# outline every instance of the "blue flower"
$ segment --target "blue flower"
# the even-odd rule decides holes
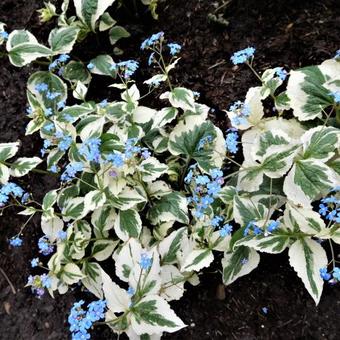
[[[53,115],[53,113],[52,108],[46,108],[44,111],[45,116],[48,117],[52,115]]]
[[[33,268],[38,266],[39,264],[39,258],[35,258],[31,260],[31,267]]]
[[[247,258],[243,258],[241,261],[241,264],[244,265],[247,263],[248,263],[249,260]]]
[[[57,236],[58,239],[61,240],[66,240],[67,236],[67,232],[63,231],[58,231]]]
[[[49,68],[48,66],[49,71],[53,71],[54,69],[58,67],[58,60],[54,60],[51,64],[50,62]]]
[[[160,41],[164,36],[164,32],[159,32],[155,34],[154,34],[149,38],[144,41],[141,45],[141,49],[143,50],[147,48],[152,46]]]
[[[237,153],[238,149],[238,134],[235,129],[231,129],[227,130],[232,132],[227,133],[225,141],[226,148],[228,152],[235,154]]]
[[[224,219],[220,216],[214,216],[211,220],[210,224],[211,224],[212,227],[216,227],[219,226],[220,222],[224,221],[222,220]]]
[[[169,43],[168,46],[170,49],[170,53],[173,57],[174,56],[180,52],[182,47],[180,47],[182,46],[176,43]]]
[[[333,278],[337,280],[338,281],[340,281],[340,268],[336,267],[334,267],[333,272]]]
[[[48,90],[48,85],[45,83],[39,83],[35,85],[35,89],[36,91],[42,93],[40,92],[44,92]]]
[[[250,109],[248,105],[243,102],[239,101],[238,101],[234,103],[229,107],[229,111],[230,111],[236,114],[231,120],[232,125],[237,127],[238,126],[247,124],[247,118],[249,117],[250,113]]]
[[[334,92],[330,92],[329,95],[333,97],[336,104],[340,104],[340,91],[336,91]]]
[[[151,155],[150,151],[147,149],[146,149],[142,151],[141,155],[144,159],[148,159]]]
[[[99,163],[100,159],[100,150],[101,140],[98,138],[91,138],[87,140],[83,142],[83,143],[79,149],[79,153],[87,159],[87,161],[91,161]]]
[[[128,60],[118,63],[117,63],[115,67],[117,68],[117,67],[123,71],[123,75],[126,79],[131,77],[139,67],[139,63],[137,61],[133,60]]]
[[[280,80],[284,81],[286,78],[288,74],[288,73],[284,68],[280,67],[276,67],[274,70],[275,70],[275,74],[280,78]]]
[[[107,99],[102,100],[99,104],[99,105],[101,108],[105,108],[108,104],[108,103]]]
[[[335,55],[334,58],[336,59],[340,58],[340,49],[338,50],[337,50]]]
[[[53,164],[49,169],[49,171],[53,173],[57,173],[58,172],[58,168],[56,164]]]
[[[3,40],[7,40],[9,35],[6,31],[2,31],[1,33],[0,31],[0,36]]]
[[[83,171],[84,166],[83,165],[81,162],[74,162],[69,164],[68,164],[64,172],[61,176],[61,180],[64,181],[69,181],[73,179],[76,175],[78,171],[79,172]]]
[[[268,310],[269,311],[267,307],[262,307],[262,309],[261,309],[264,314],[268,314]]]
[[[204,147],[206,145],[212,142],[213,140],[212,136],[209,135],[200,139],[197,147],[198,150],[202,150]]]
[[[18,247],[22,246],[23,241],[20,237],[16,237],[14,238],[13,238],[9,240],[9,244],[13,247]]]
[[[220,236],[224,238],[225,237],[228,235],[230,235],[233,229],[233,227],[231,225],[227,224],[225,224],[219,231]]]
[[[91,70],[96,66],[94,64],[90,62],[87,66],[88,71],[89,70]]]
[[[51,244],[47,236],[43,236],[38,240],[38,244],[39,252],[46,256],[51,254],[54,250],[54,248],[53,244]]]
[[[128,295],[133,296],[135,293],[135,289],[132,287],[130,285],[127,291]]]
[[[112,163],[113,165],[114,166],[118,168],[122,167],[124,164],[124,160],[121,154],[117,153],[111,153],[113,154],[109,154],[106,158],[106,160]]]
[[[60,151],[66,151],[68,150],[72,143],[72,136],[62,135],[61,139],[58,144],[58,147]],[[56,137],[59,138],[58,136],[56,132]]]
[[[57,109],[60,110],[64,108],[65,108],[66,105],[64,100],[60,101],[57,103]]]
[[[59,62],[65,62],[69,60],[70,58],[70,56],[66,54],[61,54],[58,59]]]
[[[272,233],[274,231],[279,227],[280,223],[280,221],[272,221],[268,224],[267,228],[268,232]]]
[[[328,212],[328,207],[326,205],[322,204],[321,204],[319,206],[319,212],[322,216],[326,216],[326,215]]]
[[[142,270],[147,270],[151,267],[152,263],[152,257],[149,257],[148,254],[144,253],[142,253],[141,256],[140,261],[139,263]]]
[[[155,58],[155,52],[152,52],[149,57],[148,60],[148,65],[150,66],[155,60],[154,56]]]
[[[57,92],[53,92],[47,91],[46,96],[48,99],[53,100],[62,95],[60,94],[62,93]]]
[[[331,276],[327,271],[327,268],[323,267],[325,268],[322,268],[319,270],[321,278],[326,281],[330,280]]]
[[[201,175],[197,176],[195,180],[196,184],[203,185],[205,185],[209,183],[210,181],[209,177],[206,175]]]
[[[249,58],[253,57],[255,52],[255,48],[251,47],[249,47],[242,50],[238,51],[233,54],[231,58],[230,58],[234,65],[239,64],[241,64],[247,62]]]

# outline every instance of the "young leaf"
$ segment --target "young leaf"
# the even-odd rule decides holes
[[[14,142],[12,143],[0,143],[0,162],[3,161],[5,161],[10,158],[14,156],[17,152],[19,148],[20,144],[20,142]]]
[[[73,46],[76,41],[79,30],[77,27],[73,26],[67,26],[69,27],[54,28],[50,33],[49,38],[48,40],[54,55],[62,54],[66,54],[72,51]]]
[[[186,326],[176,315],[172,310],[169,305],[165,300],[160,297],[156,295],[150,295],[145,297],[133,307],[132,311],[131,320],[131,324],[133,329],[138,335],[160,333],[165,331],[172,333]]]
[[[130,34],[124,27],[120,26],[115,26],[111,28],[109,32],[109,36],[111,45],[113,45],[119,40],[123,38],[127,38],[130,37]]]
[[[223,284],[228,285],[235,281],[236,279],[249,273],[258,266],[260,259],[259,254],[253,249],[243,246],[241,246],[231,253],[226,253],[222,260],[223,274]]]
[[[117,218],[114,223],[115,232],[120,239],[126,242],[130,237],[137,238],[139,237],[142,227],[142,222],[138,212],[133,209],[127,209],[129,210],[119,211]]]
[[[22,157],[23,158],[18,158],[11,166],[11,170],[10,172],[13,177],[21,177],[25,175],[38,166],[43,160],[38,157],[34,157],[30,158]]]
[[[75,284],[76,283],[84,277],[80,269],[76,264],[72,263],[69,263],[65,265],[62,272],[61,279],[64,282],[69,285]]]
[[[294,269],[302,280],[306,288],[314,300],[316,304],[318,304],[323,290],[323,280],[320,275],[320,269],[326,267],[327,267],[328,261],[326,253],[322,246],[317,242],[309,238],[303,238],[294,242],[289,249],[289,258],[290,264]]]

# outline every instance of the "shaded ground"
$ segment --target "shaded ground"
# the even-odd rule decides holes
[[[183,44],[182,58],[178,69],[174,74],[174,82],[201,92],[201,101],[215,108],[217,113],[211,118],[222,127],[226,126],[225,116],[221,111],[233,101],[242,99],[248,87],[256,84],[256,78],[243,66],[234,68],[229,62],[229,56],[236,50],[253,44],[257,50],[255,66],[259,71],[269,66],[284,66],[290,68],[317,63],[332,56],[340,46],[340,7],[338,1],[307,1],[280,0],[276,1],[250,0],[235,0],[215,14],[224,13],[224,18],[229,21],[229,26],[225,27],[209,22],[207,15],[213,12],[223,2],[204,0],[169,0],[159,9],[160,19],[155,23],[145,13],[134,19],[128,27],[133,36],[121,44],[125,51],[124,59],[136,58],[145,62],[148,56],[130,46],[139,46],[141,41],[153,32],[163,30],[169,39]],[[188,326],[179,333],[168,335],[169,339],[338,339],[340,332],[338,317],[340,310],[340,292],[338,287],[326,287],[321,303],[317,308],[288,264],[287,255],[263,256],[259,268],[246,277],[239,280],[226,289],[226,298],[223,302],[216,299],[216,289],[220,279],[220,273],[205,273],[203,284],[188,291],[180,302],[173,303],[175,310]],[[30,272],[29,260],[37,254],[36,243],[41,234],[39,220],[35,220],[24,233],[25,245],[19,250],[8,250],[7,239],[17,232],[23,220],[8,209],[0,223],[0,266],[14,287],[15,295],[4,275],[0,272],[0,339],[37,340],[53,339],[60,340],[69,338],[66,322],[67,313],[75,297],[73,293],[54,299],[46,297],[40,301],[33,297],[28,289],[23,287]],[[14,141],[20,138],[24,142],[20,154],[33,155],[41,148],[38,136],[24,137],[26,99],[24,93],[27,78],[32,70],[13,68],[6,60],[0,59],[0,142]],[[40,27],[34,10],[41,7],[42,1],[38,0],[23,1],[3,0],[0,4],[0,21],[7,22],[9,30],[26,27],[43,40],[48,29]],[[39,199],[51,184],[51,178],[43,178],[32,175],[19,182]],[[97,328],[93,333],[93,339],[117,339],[108,328]],[[147,69],[142,69],[138,76],[143,76],[151,72]],[[121,11],[122,21],[132,20]],[[260,310],[265,306],[270,310],[266,315]],[[98,88],[96,92],[100,95],[102,89]]]

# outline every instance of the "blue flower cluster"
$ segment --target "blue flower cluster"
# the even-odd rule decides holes
[[[332,274],[328,272],[326,267],[322,268],[319,269],[321,270],[319,270],[321,278],[326,281],[333,281],[333,283],[338,282],[340,281],[340,269],[339,267],[335,267],[333,268],[333,272]],[[333,280],[332,278],[333,276]]]
[[[141,256],[139,264],[142,270],[148,270],[152,265],[152,257],[151,257],[146,253],[142,253]]]
[[[230,235],[233,229],[233,227],[229,224],[224,224],[219,230],[220,237],[224,238],[225,237],[228,235]],[[224,218],[221,216],[215,216],[211,219],[210,224],[212,228],[214,228],[219,227],[222,221],[224,221]]]
[[[284,81],[286,78],[288,74],[288,72],[282,67],[277,67],[273,70],[275,70],[275,74],[280,78],[280,80]]]
[[[180,52],[182,47],[180,47],[182,46],[176,43],[168,43],[167,46],[168,46],[170,50],[170,54],[173,56],[174,56]]]
[[[42,275],[38,275],[32,276],[31,274],[28,278],[27,286],[31,286],[32,293],[36,295],[39,299],[43,296],[45,292],[45,288],[47,289],[51,288],[51,279],[47,274],[43,274]]]
[[[98,138],[91,138],[83,142],[79,149],[79,153],[87,159],[87,161],[99,163],[101,159],[100,150],[101,140]]]
[[[83,171],[84,166],[83,165],[81,162],[73,162],[69,164],[68,164],[65,170],[61,176],[61,181],[69,181],[73,179],[76,175],[78,171],[79,172]]]
[[[1,33],[0,31],[0,36],[3,40],[7,40],[9,35],[6,31],[2,31]]]
[[[22,198],[24,194],[25,194],[23,189],[15,183],[9,182],[8,183],[3,185],[0,190],[0,208],[6,204],[8,202],[10,194],[16,198]]]
[[[138,68],[139,67],[139,63],[137,61],[133,60],[126,60],[128,61],[123,61],[118,63],[114,63],[110,68],[112,71],[121,72],[123,77],[126,79],[129,79],[135,72]]]
[[[71,312],[68,318],[68,320],[72,334],[72,340],[90,339],[91,337],[88,331],[92,326],[94,322],[98,321],[105,317],[106,300],[100,300],[91,302],[87,307],[87,311],[82,308],[82,306],[85,302],[81,300],[75,303],[71,309]]]
[[[247,124],[247,118],[249,117],[250,113],[250,109],[248,105],[243,102],[239,101],[238,101],[234,103],[229,107],[229,111],[230,111],[236,114],[236,116],[231,119],[231,121],[232,125],[237,127],[238,126],[242,125]]]
[[[340,223],[340,199],[339,199],[333,195],[329,196],[322,199],[321,200],[322,203],[319,206],[319,211],[320,215],[324,216],[327,220],[332,221],[336,223]],[[334,192],[340,191],[340,187],[337,187],[332,190]]]
[[[187,175],[184,180],[186,184],[193,184],[193,192],[192,197],[188,197],[188,203],[192,203],[195,209],[194,216],[199,219],[203,217],[205,212],[214,201],[217,196],[221,190],[221,186],[224,182],[223,176],[223,172],[219,169],[212,169],[210,172],[210,176],[206,175],[200,175],[194,176],[194,172],[196,171],[196,165],[190,167],[190,169]]]
[[[39,264],[39,258],[33,258],[30,263],[31,263],[31,267],[34,268],[38,266]]]
[[[18,247],[22,246],[23,241],[20,237],[16,236],[18,237],[11,238],[9,241],[9,244],[13,247]]]
[[[66,54],[62,54],[49,65],[49,71],[52,71],[61,66],[61,64],[65,63],[66,62],[70,59],[70,56]]]
[[[335,56],[334,57],[335,59],[339,59],[340,57],[340,48],[338,51],[337,49]]]
[[[247,236],[252,233],[254,235],[259,235],[263,233],[263,230],[257,226],[255,221],[250,221],[247,225],[243,233],[243,236]]]
[[[330,92],[329,95],[333,97],[336,104],[340,104],[340,91],[336,91],[334,92]]]
[[[227,130],[226,138],[225,141],[226,149],[229,153],[236,154],[239,149],[238,146],[238,140],[237,142],[239,135],[238,137],[237,129],[233,128],[231,128]]]
[[[230,58],[234,65],[239,64],[241,64],[246,62],[250,59],[249,58],[253,57],[255,52],[255,48],[251,47],[249,47],[242,50],[238,51],[233,54],[231,58]]]
[[[65,134],[61,131],[57,131],[55,134],[55,137],[60,140],[58,142],[58,147],[60,151],[67,151],[71,145],[73,140],[71,135],[63,135]]]
[[[38,241],[38,245],[39,251],[40,253],[46,256],[51,254],[54,250],[54,248],[53,244],[51,244],[48,237],[46,236],[42,236]]]
[[[200,139],[198,144],[197,146],[197,150],[199,151],[203,149],[204,149],[205,145],[207,145],[213,141],[213,137],[211,135],[207,135],[209,136],[206,136]]]
[[[141,45],[141,49],[143,50],[151,47],[160,41],[164,36],[164,32],[159,32],[152,35],[152,36],[144,41],[143,42]]]

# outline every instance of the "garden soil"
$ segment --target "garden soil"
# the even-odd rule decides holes
[[[118,45],[125,51],[121,59],[135,58],[146,66],[147,55],[139,50],[140,42],[152,33],[162,30],[168,39],[183,45],[179,66],[173,75],[173,82],[192,89],[201,93],[201,101],[214,108],[211,119],[223,129],[227,129],[227,121],[223,110],[236,100],[242,100],[249,86],[256,86],[256,79],[245,66],[235,67],[229,61],[230,55],[235,51],[248,46],[256,46],[255,68],[260,71],[269,67],[282,66],[288,69],[319,63],[333,56],[335,51],[340,48],[340,1],[284,0],[269,1],[259,0],[238,0],[224,1],[225,5],[220,8],[222,1],[196,0],[168,0],[158,8],[159,20],[155,21],[140,7],[137,15],[133,15],[122,8],[115,18],[127,27],[132,36]],[[316,307],[294,270],[290,268],[287,253],[279,255],[262,256],[260,266],[249,275],[238,280],[224,290],[220,285],[221,275],[217,265],[203,274],[201,286],[187,288],[183,299],[172,304],[176,312],[188,326],[177,333],[166,335],[166,339],[320,339],[340,339],[340,286],[326,286],[320,304]],[[56,340],[69,339],[67,317],[70,307],[80,295],[77,287],[65,295],[38,299],[32,296],[30,289],[24,287],[31,270],[28,262],[38,254],[37,241],[41,234],[39,219],[35,218],[25,230],[23,247],[16,249],[8,248],[8,239],[18,231],[25,220],[9,207],[0,218],[0,339],[13,340]],[[0,142],[22,141],[21,155],[32,156],[38,154],[41,142],[38,135],[24,137],[25,126],[28,121],[25,117],[25,85],[28,77],[33,71],[32,67],[20,69],[14,67],[5,59],[0,59]],[[42,43],[46,40],[51,24],[43,26],[39,23],[36,9],[42,7],[42,0],[0,0],[0,21],[7,23],[9,31],[24,27],[32,31]],[[19,184],[34,194],[35,200],[41,200],[45,192],[57,184],[49,177],[33,174],[18,180]],[[92,331],[93,339],[100,340],[118,338],[107,327],[99,326]],[[98,87],[92,91],[99,98],[105,98],[108,89]],[[137,75],[141,79],[153,71],[143,66]],[[77,53],[91,46],[85,42]],[[263,307],[269,309],[264,314]]]

